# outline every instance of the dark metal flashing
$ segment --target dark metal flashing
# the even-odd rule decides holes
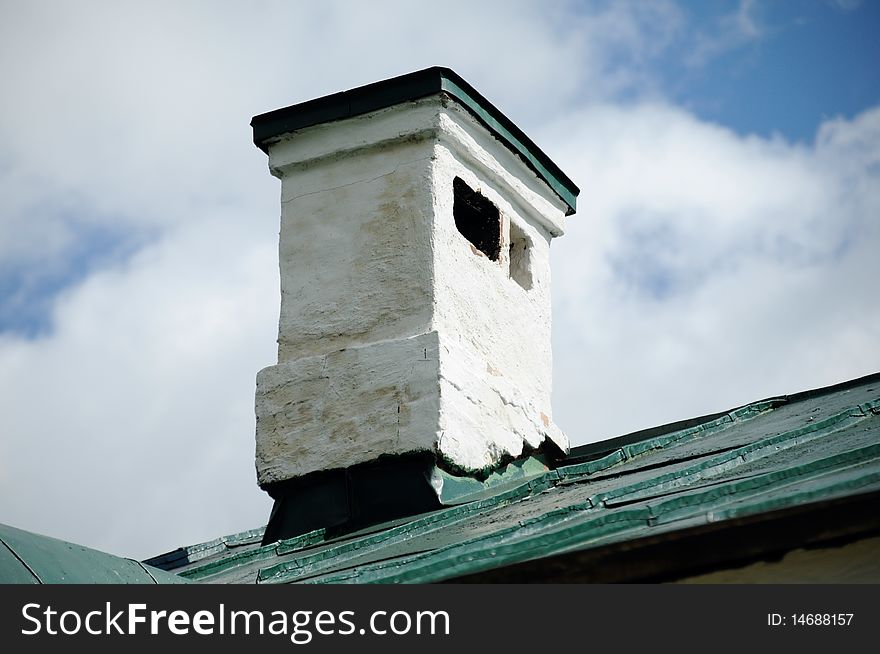
[[[498,109],[455,72],[446,67],[433,67],[304,102],[255,116],[251,122],[254,143],[265,152],[274,138],[306,127],[352,117],[437,94],[444,94],[454,99],[466,109],[505,145],[522,159],[567,205],[566,215],[575,214],[579,189],[543,151],[519,128]]]
[[[527,561],[445,580],[450,583],[651,583],[673,581],[721,569],[739,567],[760,561],[777,560],[794,549],[832,547],[880,534],[880,491],[822,501],[614,543],[599,548],[585,549]]]
[[[786,395],[780,397],[787,402],[796,402],[823,396],[835,392],[846,391],[863,386],[873,384],[880,384],[880,372],[875,372],[862,377],[815,389],[811,389]],[[874,390],[869,387],[868,391]]]
[[[572,465],[596,460],[619,449],[624,446],[634,444],[649,439],[708,423],[724,416],[728,412],[720,412],[693,418],[678,421],[664,425],[640,430],[616,437],[579,446],[572,448],[561,465]]]
[[[386,457],[345,468],[314,472],[297,478],[263,487],[275,500],[262,541],[263,545],[298,536],[320,528],[333,535],[352,532],[375,524],[440,508],[440,501],[430,482],[435,460],[431,453],[415,453]]]
[[[168,571],[177,569],[217,555],[227,555],[260,543],[266,528],[262,527],[230,535],[193,545],[179,548],[145,560],[142,562],[152,567]]]

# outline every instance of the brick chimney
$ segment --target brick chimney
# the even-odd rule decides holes
[[[281,180],[280,276],[281,280],[278,363],[258,373],[256,399],[256,464],[258,483],[276,499],[265,542],[320,528],[344,530],[441,506],[443,474],[480,479],[510,461],[537,452],[552,458],[568,450],[568,440],[551,419],[551,318],[549,244],[563,233],[564,216],[573,213],[578,189],[523,132],[452,70],[435,67],[260,115],[252,120],[255,144],[268,154],[270,172]]]

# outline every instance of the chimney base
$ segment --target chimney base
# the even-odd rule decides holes
[[[276,483],[263,488],[276,500],[263,539],[263,545],[298,536],[317,529],[326,529],[325,537],[353,532],[368,526],[441,508],[437,491],[432,482],[435,472],[435,458],[429,452],[416,452],[402,455],[390,456],[346,468],[315,472],[298,478]]]
[[[256,400],[256,464],[258,485],[264,489],[321,471],[345,469],[387,456],[395,457],[414,452],[430,452],[441,459],[444,469],[475,478],[490,474],[510,461],[540,450],[567,452],[569,442],[549,416],[549,407],[537,405],[531,399],[541,394],[537,390],[519,385],[494,368],[473,344],[432,331],[413,337],[383,341],[288,361],[264,369],[258,374]],[[503,362],[510,368],[523,350],[513,347]]]
[[[266,545],[282,540],[294,538],[318,529],[325,529],[324,540],[358,531],[388,521],[410,517],[455,505],[483,495],[487,490],[497,494],[502,487],[511,488],[541,477],[555,466],[564,453],[551,444],[541,450],[511,461],[483,477],[459,476],[440,467],[434,454],[427,452],[412,452],[400,455],[384,456],[376,460],[344,468],[315,472],[298,478],[272,484],[263,488],[276,500],[261,544]]]

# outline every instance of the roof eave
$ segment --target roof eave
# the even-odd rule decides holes
[[[876,511],[880,491],[872,491],[842,497],[832,498],[771,511],[654,534],[633,540],[624,540],[593,548],[588,547],[445,579],[444,583],[649,583],[676,581],[709,572],[739,567],[766,560],[774,560],[795,549],[833,547],[880,535],[880,514]]]

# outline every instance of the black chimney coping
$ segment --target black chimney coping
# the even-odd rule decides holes
[[[304,102],[255,116],[251,121],[254,143],[266,153],[271,140],[284,134],[310,126],[360,115],[424,97],[444,93],[454,98],[503,143],[523,160],[567,205],[566,216],[575,213],[578,188],[532,140],[498,109],[451,69],[443,67],[432,67],[426,69]]]

